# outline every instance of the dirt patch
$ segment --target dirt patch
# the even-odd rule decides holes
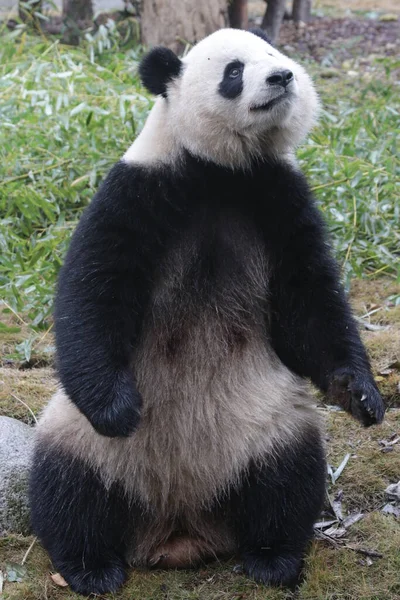
[[[357,56],[361,57],[376,56],[393,56],[398,54],[400,50],[399,21],[386,22],[366,19],[315,18],[303,28],[298,28],[291,22],[284,23],[280,31],[279,44],[286,51],[294,50],[319,62],[324,62],[328,65],[334,64],[339,65],[345,60]]]
[[[327,66],[340,65],[345,60],[357,56],[365,58],[371,55],[378,56],[397,56],[400,51],[400,5],[398,1],[376,2],[365,0],[344,0],[336,2],[315,2],[312,20],[305,26],[299,27],[289,20],[284,20],[279,35],[278,46],[288,53],[296,52],[303,56],[310,57],[318,62],[325,62]],[[258,0],[249,3],[249,17],[251,26],[260,25],[265,9],[265,2]],[[352,11],[363,10],[367,11],[372,9],[382,14],[377,18],[356,18]],[[334,10],[326,11],[331,5]],[[316,16],[321,11],[323,16]]]
[[[399,12],[400,8],[398,0],[314,0],[314,10],[334,9],[338,11],[366,11],[389,12]]]

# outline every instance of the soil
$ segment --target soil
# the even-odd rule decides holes
[[[400,0],[313,0],[313,17],[306,25],[296,26],[293,21],[285,19],[281,28],[277,45],[287,52],[296,52],[320,62],[326,62],[328,66],[341,64],[341,62],[356,55],[366,57],[372,54],[381,56],[396,55],[400,54]],[[266,8],[264,0],[249,0],[249,26],[259,26]]]
[[[387,56],[400,54],[400,21],[383,21],[368,19],[338,18],[326,18],[315,18],[305,26],[300,28],[290,21],[284,22],[281,29],[279,39],[279,46],[283,46],[286,51],[289,46],[303,55],[307,55],[319,62],[326,61],[330,64],[340,64],[344,60],[352,57],[356,54],[363,57],[371,55]]]

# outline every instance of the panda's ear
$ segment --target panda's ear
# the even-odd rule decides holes
[[[142,82],[149,92],[156,95],[162,95],[166,98],[167,92],[167,84],[174,78],[179,76],[182,68],[182,62],[171,49],[163,47],[156,47],[145,55],[140,64],[139,69],[139,74]]]
[[[260,28],[251,28],[253,29],[249,29],[249,32],[259,37],[265,41],[272,46],[274,46],[273,45],[270,39],[266,33],[265,32],[265,31]]]

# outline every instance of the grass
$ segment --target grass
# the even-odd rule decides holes
[[[30,361],[32,347],[51,324],[51,312],[55,281],[72,231],[83,209],[93,196],[106,172],[130,144],[143,124],[153,102],[140,86],[136,71],[141,48],[123,46],[116,30],[103,27],[97,39],[92,38],[79,48],[64,47],[58,41],[30,35],[23,29],[2,33],[0,55],[0,296],[28,325],[28,336],[13,356]],[[354,275],[372,277],[383,272],[399,282],[400,278],[399,258],[400,236],[398,227],[400,200],[396,177],[400,171],[397,147],[399,135],[399,98],[393,74],[400,65],[394,58],[376,58],[356,84],[346,69],[329,79],[320,78],[327,71],[315,64],[309,65],[323,100],[324,109],[320,124],[298,154],[302,166],[309,177],[321,208],[328,222],[335,250],[347,281]]]
[[[400,444],[395,445],[391,453],[382,453],[379,440],[388,438],[395,432],[400,433],[400,411],[396,410],[388,413],[384,424],[378,428],[364,430],[346,414],[325,411],[328,439],[328,461],[336,468],[349,451],[351,456],[342,474],[335,484],[328,487],[332,499],[339,490],[343,490],[343,510],[345,515],[360,510],[365,513],[364,518],[349,529],[345,538],[340,540],[338,547],[320,540],[314,540],[307,561],[304,581],[296,597],[283,590],[268,589],[232,572],[235,560],[205,566],[197,571],[133,571],[126,586],[118,594],[103,596],[108,599],[135,600],[398,600],[400,593],[399,574],[400,568],[400,522],[390,515],[385,515],[378,511],[384,504],[384,490],[389,484],[397,481],[400,470]],[[78,600],[79,596],[66,589],[56,587],[49,575],[52,569],[49,557],[37,542],[26,559],[27,572],[21,583],[6,583],[2,598],[6,600]],[[11,535],[0,539],[0,569],[6,571],[10,562],[20,564],[33,538]],[[373,550],[381,554],[383,558],[372,559],[372,564],[368,565],[363,554],[356,553],[355,549]],[[21,390],[25,384],[30,391],[29,381],[20,381]],[[7,415],[15,415],[12,409]],[[52,392],[51,383],[47,391]]]
[[[0,52],[0,215],[0,294],[17,314],[23,313],[33,332],[48,328],[55,282],[71,233],[82,211],[96,191],[103,176],[130,143],[143,123],[151,104],[139,85],[136,73],[138,50],[115,48],[98,56],[95,43],[87,44],[84,50],[61,46],[58,42],[31,36],[19,29],[10,34],[3,31]]]

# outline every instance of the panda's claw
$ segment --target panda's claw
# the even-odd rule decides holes
[[[331,386],[330,391],[340,404],[366,427],[381,423],[384,417],[385,407],[379,391],[371,374],[370,373],[360,374],[349,371],[342,371],[334,375]]]

